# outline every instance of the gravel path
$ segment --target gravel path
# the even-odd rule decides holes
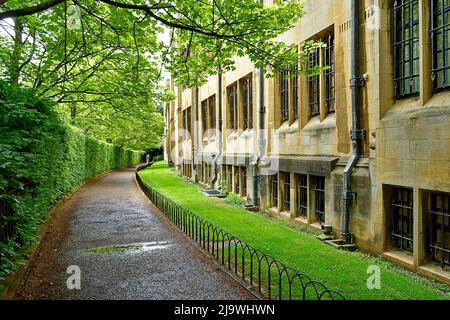
[[[211,299],[218,300],[241,299],[252,299],[251,295],[219,269],[178,231],[144,195],[135,182],[133,170],[129,169],[114,172],[82,188],[71,196],[57,211],[16,293],[15,299]],[[72,265],[79,266],[81,271],[81,290],[68,290],[66,283],[68,277],[67,268]]]

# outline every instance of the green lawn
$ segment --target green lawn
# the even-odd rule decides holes
[[[200,191],[201,187],[193,184],[187,183],[163,162],[157,162],[152,167],[140,172],[141,177],[148,183],[169,198],[205,218],[209,221],[251,245],[278,259],[285,264],[323,283],[331,289],[335,290],[344,295],[346,299],[450,299],[450,287],[418,276],[380,258],[374,258],[358,252],[353,253],[338,251],[316,239],[315,235],[306,228],[294,228],[286,222],[259,214],[251,213],[237,207],[227,205],[221,200],[204,196]],[[381,280],[382,286],[381,290],[369,290],[366,285],[368,276],[367,269],[369,265],[377,265],[382,269]]]

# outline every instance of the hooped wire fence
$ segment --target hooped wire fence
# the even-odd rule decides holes
[[[140,177],[137,169],[136,179],[141,188],[153,204],[157,206],[169,220],[173,223],[204,250],[217,260],[224,268],[249,285],[252,291],[257,291],[264,299],[273,300],[345,300],[344,296],[338,292],[328,288],[323,284],[310,278],[305,274],[286,266],[276,259],[249,245],[243,241],[211,223],[204,218],[168,198],[155,189]]]
[[[25,186],[31,183],[28,183],[23,186],[7,192],[0,196],[0,243],[6,244],[9,240],[11,238],[15,236],[17,232],[17,224],[18,218],[16,210],[14,206],[14,197],[17,196],[23,195]]]

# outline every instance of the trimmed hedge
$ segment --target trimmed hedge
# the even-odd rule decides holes
[[[15,234],[5,243],[0,242],[0,280],[12,270],[16,268],[20,262],[27,258],[30,245],[35,241],[39,225],[47,216],[49,208],[60,198],[83,184],[86,180],[106,171],[141,163],[142,152],[130,150],[96,140],[86,135],[82,131],[63,122],[53,108],[54,104],[48,100],[36,97],[30,92],[0,81],[0,201],[11,203],[15,210],[15,215],[11,217],[0,216],[0,234],[7,222],[13,219],[15,224]]]

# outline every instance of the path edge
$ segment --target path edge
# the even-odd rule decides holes
[[[178,233],[198,250],[202,254],[217,267],[226,275],[254,297],[255,299],[263,301],[265,298],[259,294],[254,291],[252,287],[249,287],[247,283],[243,281],[237,276],[232,272],[223,267],[223,265],[216,261],[212,255],[203,250],[201,246],[190,238],[182,231],[173,224],[162,212],[147,196],[140,186],[137,180],[136,175],[134,175],[134,181],[137,187],[147,201],[157,210],[159,215],[164,219],[168,221],[169,225]],[[139,169],[139,166],[135,172],[138,174],[138,172],[146,168]]]
[[[59,210],[72,196],[83,188],[92,184],[116,171],[124,168],[119,168],[113,170],[107,171],[87,180],[81,185],[72,191],[64,195],[54,203],[48,211],[48,215],[39,225],[36,239],[30,248],[28,260],[22,264],[2,281],[3,289],[0,293],[0,300],[13,300],[15,294],[31,264],[35,257],[36,252],[41,244],[43,238],[51,226],[51,222],[55,219],[58,214]],[[133,165],[128,168],[135,168]]]

